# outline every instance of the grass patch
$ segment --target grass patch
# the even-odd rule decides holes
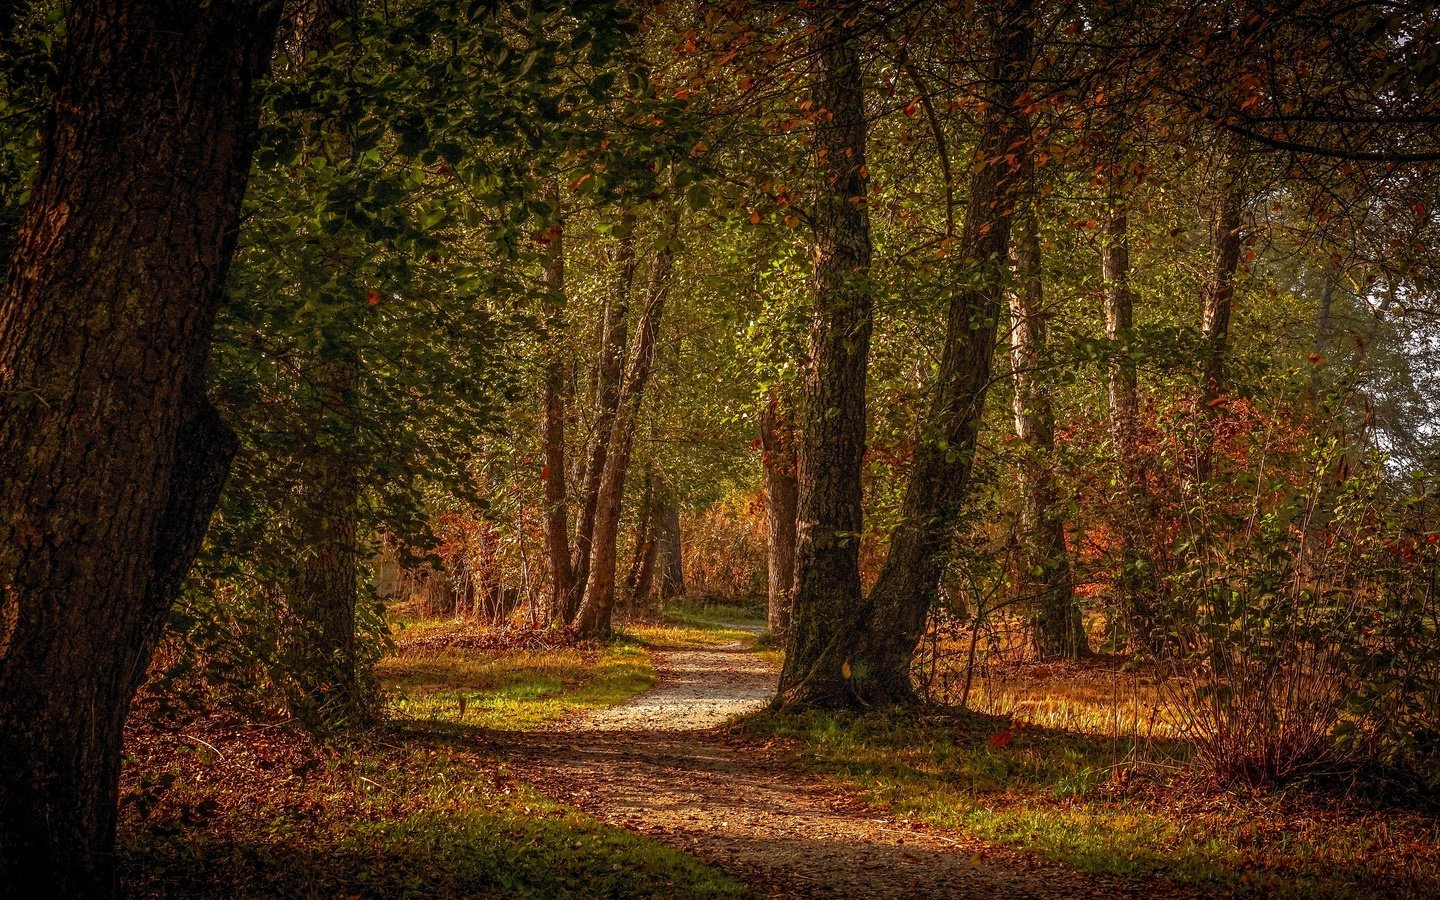
[[[205,897],[677,897],[716,898],[749,896],[743,885],[688,856],[550,801],[505,774],[504,764],[474,749],[463,730],[402,727],[379,731],[340,744],[318,745],[284,728],[237,727],[204,729],[204,742],[176,733],[132,736],[123,781],[119,863],[128,896]]]
[[[376,670],[396,716],[405,719],[514,730],[532,729],[575,711],[603,708],[622,702],[654,686],[655,674],[647,651],[633,642],[621,641],[596,649],[575,649],[488,651],[451,648],[435,652],[407,650],[402,644],[398,653],[381,661]]]
[[[1320,897],[1440,895],[1440,845],[1434,819],[1415,811],[1363,807],[1353,798],[1329,798],[1296,790],[1262,797],[1242,797],[1205,791],[1161,764],[1184,754],[1184,745],[1081,734],[1013,724],[1012,720],[975,713],[917,721],[879,714],[855,718],[816,714],[785,716],[761,714],[745,723],[749,733],[789,739],[796,762],[863,791],[869,801],[941,826],[965,828],[977,836],[1058,860],[1091,872],[1135,877],[1160,876],[1204,890],[1273,896]]]

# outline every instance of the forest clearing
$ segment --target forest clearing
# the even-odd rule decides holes
[[[20,0],[0,5],[0,784],[0,897],[1430,897],[1440,890],[1440,6],[1384,0]]]

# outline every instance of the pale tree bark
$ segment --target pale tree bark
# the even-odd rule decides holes
[[[616,595],[617,543],[624,487],[646,387],[657,354],[657,338],[669,294],[675,244],[678,239],[679,202],[671,202],[660,243],[652,258],[645,306],[637,322],[633,343],[610,430],[609,447],[597,496],[590,553],[591,565],[589,581],[576,621],[577,632],[587,637],[609,634]]]
[[[824,18],[812,35],[814,66],[811,94],[814,122],[813,150],[817,183],[813,217],[814,245],[813,297],[807,367],[803,384],[797,464],[798,504],[793,619],[775,704],[786,706],[834,706],[848,703],[848,644],[853,640],[863,612],[858,557],[862,529],[861,470],[865,449],[866,409],[865,391],[874,305],[868,283],[872,249],[867,201],[866,124],[862,73],[854,36],[836,14],[819,13]]]
[[[999,319],[1003,315],[1009,233],[1018,189],[1032,176],[1029,117],[1017,101],[1030,72],[1032,33],[1031,10],[1027,0],[1018,0],[990,9],[994,59],[979,150],[971,174],[969,198],[957,251],[971,268],[951,298],[940,367],[930,393],[933,398],[922,422],[898,527],[892,535],[889,553],[869,596],[862,637],[849,656],[851,703],[865,706],[915,702],[910,675],[912,657],[938,593],[940,577],[950,562],[953,527],[968,490],[981,419],[990,380]]]
[[[762,450],[762,469],[767,531],[767,625],[769,633],[778,640],[783,640],[790,627],[794,582],[797,496],[796,467],[796,439],[791,411],[783,393],[776,388],[765,400],[761,410],[760,431]]]
[[[0,677],[0,892],[16,896],[97,897],[115,892],[113,849],[122,724],[219,495],[236,442],[204,395],[203,370],[235,238],[252,150],[256,112],[250,88],[268,63],[278,11],[276,4],[220,0],[202,5],[183,0],[96,1],[71,5],[53,109],[46,125],[31,199],[18,232],[0,312]]]
[[[621,219],[623,234],[618,243],[615,256],[616,282],[608,297],[602,322],[597,362],[594,373],[594,413],[589,444],[580,479],[579,509],[572,551],[572,575],[569,595],[565,599],[563,617],[566,624],[573,624],[589,585],[592,563],[595,525],[603,477],[612,445],[612,430],[620,405],[628,322],[628,310],[636,266],[635,249],[635,214],[627,209]]]
[[[1032,640],[1039,659],[1079,658],[1090,653],[1080,610],[1076,603],[1064,519],[1055,472],[1054,414],[1051,394],[1042,371],[1046,351],[1047,333],[1040,240],[1033,198],[1018,203],[1014,247],[1017,283],[1010,293],[1010,353],[1015,431],[1021,446],[1019,487],[1022,505],[1016,576],[1017,593],[1027,598],[1035,611],[1032,621]]]

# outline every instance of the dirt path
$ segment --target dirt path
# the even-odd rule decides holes
[[[771,758],[727,742],[717,726],[765,704],[773,689],[774,672],[742,643],[705,648],[661,650],[654,655],[661,680],[654,689],[622,705],[565,722],[545,732],[517,735],[509,748],[517,775],[556,799],[579,807],[606,822],[654,837],[735,875],[764,895],[779,897],[894,898],[969,897],[1156,897],[1156,886],[1099,879],[985,844],[968,837],[886,817],[820,780],[778,768]]]

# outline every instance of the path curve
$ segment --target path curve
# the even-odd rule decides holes
[[[657,648],[654,654],[659,680],[655,689],[615,707],[558,723],[545,731],[495,736],[512,761],[513,773],[553,798],[578,807],[602,821],[649,836],[735,875],[763,896],[809,898],[960,898],[1157,897],[1171,893],[1157,885],[1098,878],[954,833],[883,815],[819,778],[783,769],[771,754],[728,740],[720,726],[765,704],[773,691],[774,671],[744,643],[697,648]],[[678,884],[676,897],[687,896]]]

